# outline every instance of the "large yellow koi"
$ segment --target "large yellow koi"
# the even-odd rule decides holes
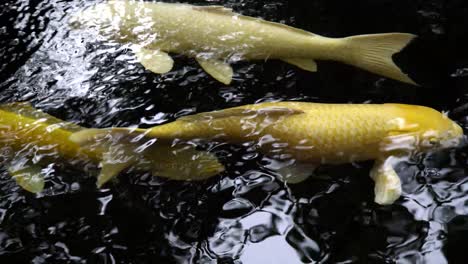
[[[395,162],[416,152],[425,152],[458,146],[463,137],[463,129],[443,114],[433,109],[421,106],[397,104],[325,104],[298,102],[275,102],[243,106],[217,111],[197,114],[180,118],[173,122],[148,129],[140,129],[116,128],[83,130],[72,135],[70,139],[84,147],[97,146],[121,140],[123,146],[129,146],[128,142],[134,142],[135,146],[151,142],[155,145],[179,142],[191,142],[202,140],[236,143],[252,142],[258,145],[259,151],[270,157],[288,161],[288,165],[277,170],[286,182],[300,182],[313,173],[313,169],[321,164],[337,164],[369,160],[376,160],[370,175],[375,181],[375,202],[382,204],[393,203],[401,195],[401,185],[400,180],[394,169]],[[185,172],[167,170],[154,173],[174,179],[202,179],[203,175],[209,177],[211,173],[201,173],[191,176],[194,170]],[[102,174],[98,180],[101,185],[111,178]],[[202,171],[207,171],[202,163],[197,168]],[[158,155],[157,146],[152,153]]]
[[[240,60],[257,60],[278,59],[312,72],[318,71],[315,60],[331,60],[346,63],[386,77],[408,83],[415,84],[408,76],[404,74],[392,60],[392,55],[402,50],[415,36],[411,34],[399,33],[364,35],[341,38],[329,38],[288,26],[238,14],[227,8],[220,6],[195,6],[184,4],[136,1],[110,1],[97,4],[74,15],[70,23],[75,27],[96,27],[104,34],[119,42],[131,44],[139,62],[147,69],[156,73],[167,73],[173,68],[173,60],[168,53],[184,54],[195,58],[203,69],[214,78],[225,84],[230,84],[234,72],[229,62]]]

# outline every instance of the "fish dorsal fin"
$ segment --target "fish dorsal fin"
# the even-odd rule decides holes
[[[51,125],[57,125],[61,128],[68,130],[72,132],[76,132],[82,130],[83,128],[75,124],[59,119],[40,110],[33,107],[30,103],[24,102],[16,102],[10,103],[0,105],[0,109],[8,112],[15,113],[22,116],[33,119],[45,119],[45,123]]]
[[[147,159],[152,161],[152,168],[151,168],[153,176],[159,176],[174,180],[203,180],[214,176],[224,171],[225,169],[214,154],[206,151],[198,150],[192,144],[184,144],[176,145],[164,143],[158,144],[147,155]]]
[[[305,113],[301,110],[292,108],[282,107],[268,107],[264,108],[255,109],[241,108],[236,108],[223,110],[219,111],[207,112],[188,116],[182,117],[178,119],[179,121],[190,122],[206,121],[210,121],[218,119],[233,118],[237,117],[238,118],[269,117],[277,118],[287,116],[295,115]]]
[[[218,6],[214,5],[216,6],[194,6],[193,9],[195,10],[217,14],[231,16],[236,16],[240,18],[241,19],[253,21],[266,24],[270,26],[274,26],[280,28],[293,31],[297,33],[303,34],[309,36],[314,36],[315,34],[307,31],[283,24],[275,22],[267,21],[263,19],[254,17],[246,16],[236,13],[231,9],[223,6]]]
[[[224,6],[213,5],[211,6],[194,6],[193,9],[198,11],[207,12],[218,14],[231,15],[236,15],[231,8],[224,7]]]

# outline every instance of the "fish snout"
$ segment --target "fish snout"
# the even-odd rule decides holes
[[[454,148],[462,148],[468,146],[468,138],[466,135],[457,133],[457,135],[454,135],[450,137],[448,137],[444,140],[441,141],[441,146],[443,149]]]
[[[462,136],[459,140],[459,142],[458,147],[463,148],[468,146],[468,136],[466,135],[462,135]]]

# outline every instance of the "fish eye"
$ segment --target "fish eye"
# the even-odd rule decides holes
[[[429,139],[429,144],[432,145],[436,145],[438,142],[437,138],[433,137]]]

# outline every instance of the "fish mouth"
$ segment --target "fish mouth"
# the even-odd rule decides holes
[[[467,147],[468,145],[468,137],[465,135],[461,135],[460,137],[449,139],[443,141],[442,140],[440,145],[442,149],[461,148]]]
[[[464,135],[459,139],[459,143],[457,147],[462,148],[467,147],[468,145],[468,136]]]

